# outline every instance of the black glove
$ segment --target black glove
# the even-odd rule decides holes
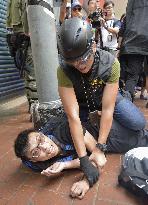
[[[90,187],[94,186],[92,185],[96,183],[99,177],[99,172],[97,168],[90,162],[88,157],[87,155],[83,157],[81,157],[79,158],[80,162],[80,167],[84,173],[84,174],[86,177],[89,183]]]

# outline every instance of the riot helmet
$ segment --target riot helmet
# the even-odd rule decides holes
[[[66,19],[62,24],[57,36],[58,46],[59,51],[64,60],[74,60],[79,58],[85,54],[91,47],[93,40],[93,35],[91,27],[89,23],[88,22],[77,17],[72,17],[74,18]]]

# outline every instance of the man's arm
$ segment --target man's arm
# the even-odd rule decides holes
[[[105,143],[106,143],[107,138],[111,128],[113,117],[114,108],[116,100],[116,98],[118,90],[118,82],[114,83],[107,83],[104,90],[102,102],[102,110],[100,124],[100,128],[98,142],[102,144]]]
[[[96,167],[93,166],[91,162],[90,162],[86,152],[86,148],[84,143],[84,139],[83,130],[79,116],[79,106],[76,99],[75,93],[73,88],[59,87],[59,94],[61,98],[64,108],[65,111],[67,115],[70,129],[71,134],[74,144],[76,150],[79,158],[80,160],[80,167],[84,173],[89,182],[90,186],[93,186],[94,182],[95,184],[98,179],[99,175],[99,173]]]
[[[79,107],[76,98],[75,93],[73,88],[59,87],[59,94],[62,101],[63,106],[68,118],[69,125],[72,137],[75,147],[76,150],[79,157],[82,157],[86,155],[86,148],[84,143],[84,139],[83,130],[79,116]]]
[[[70,161],[61,162],[57,162],[52,165],[46,169],[41,172],[42,175],[49,176],[57,174],[61,172],[66,169],[70,169],[79,168],[80,166],[80,162],[78,158]]]
[[[29,35],[29,27],[27,17],[27,12],[26,7],[22,8],[24,9],[22,15],[22,20],[23,30],[26,35]]]
[[[96,141],[92,135],[91,135],[87,130],[86,133],[84,137],[85,145],[87,149],[90,153],[92,153],[96,146],[97,141]]]
[[[111,84],[107,84],[104,90],[102,104],[102,111],[100,123],[100,128],[98,140],[98,143],[102,144],[106,144],[107,139],[112,125],[113,115],[116,98],[116,97],[118,90],[118,83],[115,83]],[[104,166],[106,162],[106,159],[104,153],[96,147],[95,148],[93,152],[90,157],[90,159],[94,161],[97,165],[98,168]]]
[[[63,0],[62,4],[61,2],[60,12],[60,16],[59,17],[60,23],[63,23],[64,19],[65,21],[66,14],[66,10],[67,0]]]
[[[70,129],[71,134],[74,144],[76,150],[79,158],[80,160],[80,167],[81,169],[84,173],[89,182],[90,186],[91,186],[98,180],[99,174],[99,173],[96,167],[93,166],[91,162],[90,162],[86,152],[86,148],[84,142],[84,137],[83,130],[79,116],[79,107],[74,90],[74,89],[68,78],[65,82],[66,76],[62,70],[63,69],[58,69],[57,75],[58,77],[59,90],[59,94],[61,98],[64,109],[67,115]]]
[[[102,144],[102,143],[106,143],[107,138],[111,128],[113,117],[113,115],[115,104],[118,91],[118,85],[120,74],[120,65],[118,61],[119,60],[115,60],[115,61],[112,66],[111,76],[110,77],[104,89],[102,100],[102,109],[100,123],[100,128],[98,142]]]
[[[90,187],[89,183],[86,177],[84,175],[83,178],[79,181],[74,183],[71,188],[70,193],[71,197],[81,199],[83,199],[86,193],[89,191]],[[91,152],[95,149],[97,141],[94,138],[90,133],[86,131],[86,133],[84,137],[85,143],[87,150],[89,150]],[[93,165],[96,166],[96,164]],[[100,169],[97,170],[100,171]]]
[[[120,73],[120,65],[118,61],[116,59],[112,66],[112,70],[111,75],[105,87],[103,92],[102,103],[102,109],[100,123],[100,129],[98,139],[98,143],[102,144],[106,143],[111,127],[113,118],[114,106],[115,106],[116,98],[118,90],[118,84]],[[105,156],[103,152],[97,148],[95,148],[90,158],[92,160],[96,163],[98,167],[100,166],[104,166],[106,162],[106,160]]]
[[[110,33],[116,34],[116,36],[119,32],[119,28],[120,30],[121,25],[120,21],[116,21],[118,22],[113,26],[115,27],[109,27],[106,23],[105,19],[101,18],[100,21],[101,19],[101,25]]]
[[[71,188],[70,193],[71,197],[81,199],[83,199],[86,193],[89,191],[90,187],[89,183],[85,176],[83,176],[81,180],[77,182],[74,183]],[[96,164],[93,165],[96,166]]]

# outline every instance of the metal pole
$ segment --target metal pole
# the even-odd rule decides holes
[[[57,43],[56,38],[56,32],[55,19],[53,11],[53,0],[39,0],[41,1],[35,0],[28,0],[28,8],[27,6],[28,14],[28,21],[31,41],[31,45],[33,57],[35,68],[36,79],[37,85],[38,94],[39,102],[42,103],[53,101],[58,99],[57,79],[56,75],[56,71],[59,64],[58,61]]]

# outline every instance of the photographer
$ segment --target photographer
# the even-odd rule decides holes
[[[93,29],[94,29],[95,37],[94,36],[95,40],[95,41],[100,48],[104,47],[103,46],[102,41],[101,28],[100,19],[102,19],[102,11],[100,7],[100,0],[89,0],[88,3],[88,9],[89,13],[88,15],[88,19],[91,24]]]
[[[119,30],[121,26],[121,22],[117,19],[115,18],[114,13],[114,3],[110,0],[105,1],[105,2],[103,6],[104,14],[104,18],[101,18],[101,29],[103,45],[103,49],[108,51],[115,56],[116,56],[118,44],[117,41],[117,37]]]
[[[74,17],[78,17],[84,19],[86,19],[86,13],[84,9],[82,7],[81,3],[77,0],[72,3],[73,4],[69,3],[69,1],[67,0],[63,0],[61,4],[60,11],[60,16],[59,18],[60,26],[66,18],[67,19]]]

